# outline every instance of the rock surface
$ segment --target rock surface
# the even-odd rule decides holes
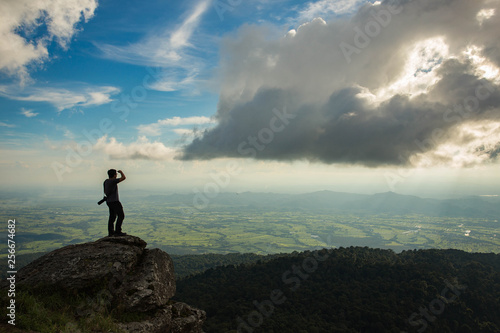
[[[169,301],[175,294],[175,279],[173,261],[167,253],[159,249],[146,249],[146,242],[136,236],[126,236],[118,237],[106,237],[93,242],[66,246],[44,255],[23,268],[18,273],[17,285],[27,287],[34,290],[38,288],[54,288],[72,293],[77,292],[85,295],[89,301],[74,311],[79,315],[85,316],[97,311],[116,309],[124,313],[141,313],[148,318],[140,322],[122,323],[118,325],[126,331],[138,333],[191,332],[202,332],[202,325],[206,316],[204,311],[193,308],[186,304]]]

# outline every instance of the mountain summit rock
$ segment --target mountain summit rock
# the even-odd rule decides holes
[[[129,318],[141,318],[137,321],[129,321],[118,324],[124,331],[137,333],[144,332],[152,333],[159,332],[202,332],[202,325],[206,317],[205,312],[183,303],[171,301],[176,289],[173,261],[167,253],[159,249],[146,249],[147,243],[138,237],[128,235],[121,237],[106,237],[93,242],[66,246],[48,253],[21,269],[17,276],[17,287],[35,290],[57,290],[84,296],[85,301],[75,311],[76,315],[82,317],[92,315],[93,312],[106,311],[114,311],[125,315],[130,314]]]

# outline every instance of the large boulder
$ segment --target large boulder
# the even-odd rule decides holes
[[[94,242],[67,246],[53,251],[37,259],[20,270],[18,274],[18,285],[25,285],[33,287],[55,286],[59,288],[78,291],[101,287],[103,283],[119,280],[129,272],[133,271],[143,255],[147,243],[138,237],[130,236],[123,237],[107,237]]]
[[[205,319],[205,312],[181,303],[170,301],[176,291],[173,261],[167,253],[159,249],[146,249],[146,242],[136,236],[124,236],[120,237],[106,237],[93,242],[66,246],[44,255],[23,268],[17,274],[17,286],[31,289],[35,291],[48,288],[65,292],[78,293],[86,296],[87,301],[74,311],[79,316],[90,315],[94,312],[114,309],[121,313],[142,313],[145,320],[119,324],[125,331],[138,333],[183,332],[202,332],[202,325]]]
[[[173,262],[169,255],[163,251],[159,249],[148,250],[144,250],[142,258],[133,271],[133,274],[129,274],[124,277],[123,282],[115,292],[121,297],[127,310],[145,312],[166,304],[175,294],[176,289]]]

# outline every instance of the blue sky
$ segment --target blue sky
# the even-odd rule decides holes
[[[130,142],[138,126],[153,123],[161,119],[177,117],[185,118],[198,116],[209,117],[215,113],[218,96],[216,83],[209,81],[214,78],[218,62],[219,42],[224,35],[235,31],[240,25],[248,23],[270,22],[275,24],[300,19],[300,10],[307,9],[308,3],[293,1],[184,1],[149,1],[145,3],[134,1],[75,1],[75,8],[92,10],[87,19],[75,20],[66,33],[71,35],[64,46],[58,43],[58,36],[51,36],[47,31],[47,22],[51,18],[46,14],[39,14],[37,27],[25,28],[19,25],[17,33],[25,38],[25,42],[33,44],[45,39],[48,55],[29,62],[9,73],[5,68],[2,74],[2,92],[0,96],[2,115],[3,142],[26,148],[31,147],[42,140],[85,139],[81,132],[84,128],[92,129],[104,115],[115,116],[110,111],[129,109],[125,120],[120,122],[112,135],[121,141]],[[163,139],[172,144],[177,138],[166,132]],[[178,34],[178,44],[170,41]],[[152,86],[147,88],[144,83],[146,79]],[[23,137],[16,141],[15,136]]]
[[[229,175],[229,181],[219,184],[220,191],[308,191],[325,189],[354,192],[381,192],[389,190],[426,195],[455,193],[492,194],[491,179],[496,179],[497,116],[484,116],[482,103],[491,115],[498,107],[496,100],[498,58],[483,51],[499,40],[490,31],[495,31],[497,2],[478,1],[474,6],[458,0],[437,9],[455,16],[467,13],[474,21],[478,31],[467,30],[478,43],[459,45],[453,31],[429,19],[428,28],[416,19],[425,6],[426,0],[390,7],[390,3],[352,0],[329,1],[241,0],[161,1],[68,0],[63,6],[51,0],[9,1],[0,4],[3,19],[0,28],[0,136],[2,187],[92,187],[100,182],[108,168],[123,169],[131,181],[131,188],[190,192],[203,189],[219,175]],[[447,135],[432,141],[428,125],[419,127],[424,108],[431,102],[446,107],[462,103],[442,92],[452,58],[472,67],[453,74],[474,73],[477,82],[489,82],[486,98],[480,100],[481,117],[463,117],[463,123],[435,125]],[[283,131],[263,132],[270,116],[286,112],[286,106],[298,120]],[[341,119],[368,119],[373,112],[380,112],[379,121],[354,122],[340,128],[352,128],[345,134],[334,125]],[[369,29],[370,22],[377,22],[366,46],[356,36],[358,27]],[[405,95],[407,111],[395,114],[390,107]],[[399,129],[390,140],[379,133],[405,127],[415,135],[410,138]],[[250,155],[252,132],[261,140]],[[420,34],[405,33],[400,28],[406,19],[409,31],[421,29]],[[388,125],[393,118],[406,120],[393,128]],[[230,175],[230,163],[237,163],[239,172]],[[415,142],[430,142],[424,149],[415,148]],[[341,118],[338,112],[346,105],[350,105]],[[388,61],[387,49],[397,50]],[[335,110],[322,120],[326,109]],[[277,89],[281,92],[275,96],[271,89]],[[491,177],[478,177],[478,172]],[[448,134],[461,132],[454,138]]]

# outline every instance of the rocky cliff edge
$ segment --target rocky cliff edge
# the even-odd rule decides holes
[[[87,300],[75,309],[75,315],[84,317],[100,311],[114,312],[122,314],[133,314],[132,318],[140,318],[140,320],[117,323],[124,332],[140,333],[189,332],[202,332],[202,325],[206,316],[204,311],[193,308],[186,304],[169,300],[175,295],[176,288],[173,261],[167,253],[159,249],[146,249],[146,242],[136,236],[123,236],[121,237],[108,237],[92,242],[67,246],[48,253],[21,269],[17,276],[17,287],[33,290],[60,290],[75,294],[84,295]]]

